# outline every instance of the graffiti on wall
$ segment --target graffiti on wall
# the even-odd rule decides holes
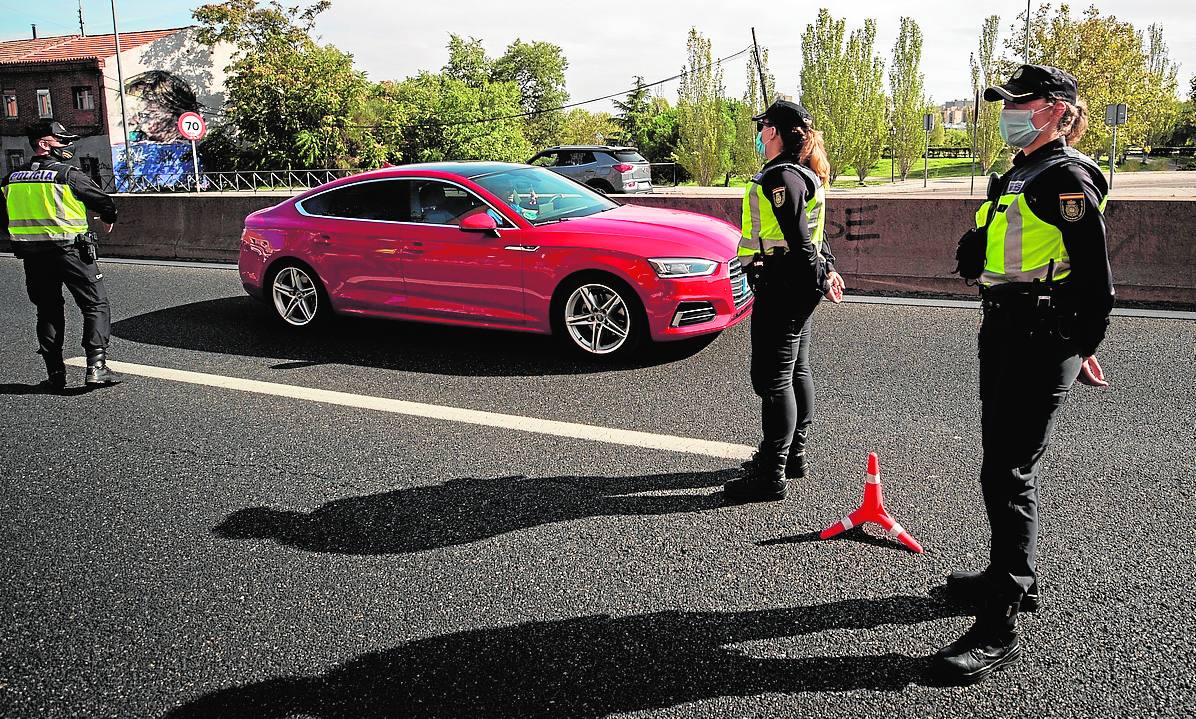
[[[127,144],[114,144],[112,151],[112,165],[118,191],[127,191],[148,185],[161,188],[179,187],[192,180],[192,144],[182,138],[177,127],[177,118],[183,113],[202,109],[194,91],[186,81],[167,71],[151,70],[134,76],[125,83],[129,135]],[[130,189],[130,174],[135,185]]]

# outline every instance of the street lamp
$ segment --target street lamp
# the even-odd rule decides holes
[[[896,131],[895,126],[890,126],[889,130],[890,138],[890,154],[891,176],[891,184],[895,183],[895,162],[896,158],[895,153],[895,133]]]
[[[115,46],[121,116],[121,131],[125,157],[126,169],[126,191],[132,191],[132,154],[130,153],[125,92],[125,86],[121,58],[121,49],[117,17],[116,0],[111,0]]]

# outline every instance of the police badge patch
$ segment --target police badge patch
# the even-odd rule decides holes
[[[784,186],[773,189],[772,191],[772,195],[774,206],[778,208],[784,205],[786,197],[786,191]]]
[[[1060,210],[1061,216],[1066,220],[1070,222],[1075,222],[1081,219],[1084,215],[1086,210],[1085,195],[1082,193],[1059,194]]]

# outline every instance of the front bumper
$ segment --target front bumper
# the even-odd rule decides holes
[[[646,305],[651,336],[654,341],[670,341],[722,331],[739,323],[749,315],[754,299],[737,257],[721,264],[718,270],[710,276],[673,279],[661,278],[653,296]]]

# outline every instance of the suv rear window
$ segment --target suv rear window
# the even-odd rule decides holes
[[[612,153],[618,162],[646,163],[647,161],[637,150],[617,150]]]

